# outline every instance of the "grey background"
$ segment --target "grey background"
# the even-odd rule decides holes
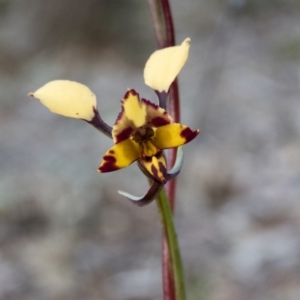
[[[1,0],[0,5],[0,278],[0,299],[37,300],[95,300],[161,300],[160,249],[161,235],[159,217],[154,203],[144,208],[136,208],[118,194],[117,189],[140,195],[147,190],[147,182],[135,165],[118,172],[103,175],[96,172],[102,156],[113,143],[86,123],[52,114],[37,101],[25,96],[53,78],[76,80],[89,86],[97,96],[99,110],[106,121],[112,125],[120,109],[120,101],[127,88],[134,88],[145,98],[155,101],[155,95],[143,82],[142,73],[145,62],[156,46],[146,1],[62,0]],[[190,300],[298,300],[300,296],[300,71],[300,2],[290,0],[210,0],[171,0],[178,44],[188,36],[192,39],[189,59],[180,75],[182,123],[201,130],[200,136],[185,147],[185,164],[179,177],[175,219],[184,261],[188,295]]]

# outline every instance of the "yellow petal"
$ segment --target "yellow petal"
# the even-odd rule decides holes
[[[173,123],[173,124],[162,126],[157,128],[154,134],[153,141],[155,145],[161,149],[165,149],[177,147],[187,143],[193,139],[198,135],[200,131],[198,129],[194,131],[192,130],[187,126],[177,123]]]
[[[167,113],[167,111],[155,104],[146,99],[142,99],[141,101],[146,107],[146,123],[151,126],[156,127],[157,127],[169,124],[173,121],[172,120],[171,116]]]
[[[45,105],[51,112],[62,115],[68,117],[76,118],[91,121],[95,115],[94,111],[97,105],[96,101],[96,97],[88,87],[82,84],[73,81],[63,80],[57,80],[49,82],[35,92],[28,95],[34,98],[40,99],[41,103]]]
[[[133,90],[129,90],[125,95],[123,101],[122,100],[125,117],[126,116],[130,121],[132,121],[136,127],[140,127],[144,125],[146,121],[146,106],[141,102],[140,102],[138,93]]]
[[[163,91],[168,92],[170,86],[179,73],[181,69],[185,63],[187,59],[190,45],[190,38],[188,38],[183,41],[181,45],[177,46],[170,47],[155,51],[150,57],[147,62],[145,66],[144,72],[144,76],[145,84],[147,85],[156,91],[163,92]]]
[[[134,90],[132,89],[127,91],[122,101],[122,110],[119,115],[113,127],[112,133],[114,142],[118,143],[130,137],[133,130],[146,124],[146,114],[147,116],[146,105],[139,100],[139,94]]]
[[[163,155],[161,151],[160,155],[157,155],[143,159],[140,160],[141,164],[146,168],[149,173],[159,181],[163,183],[166,183],[167,179],[167,170],[165,157]]]
[[[115,145],[106,152],[102,160],[102,162],[98,170],[98,171],[103,173],[108,172],[114,171],[126,167],[132,163],[140,157],[141,149],[138,143],[132,140],[128,139]]]

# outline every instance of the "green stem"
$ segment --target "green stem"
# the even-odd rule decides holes
[[[183,269],[180,252],[177,236],[175,228],[173,221],[173,217],[169,201],[164,189],[162,189],[159,194],[156,201],[161,217],[163,227],[167,241],[170,258],[170,262],[174,277],[175,284],[176,300],[186,300],[185,291],[184,278],[183,273]]]

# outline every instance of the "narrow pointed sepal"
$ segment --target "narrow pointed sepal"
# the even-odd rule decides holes
[[[174,178],[180,173],[183,163],[183,147],[181,146],[177,148],[176,159],[174,165],[170,171],[168,171],[167,176],[167,181],[168,181]]]
[[[135,196],[123,191],[118,191],[119,194],[126,197],[127,198],[135,205],[141,207],[150,204],[156,197],[158,193],[159,193],[163,186],[163,183],[155,181],[153,181],[152,185],[144,196],[140,197]]]

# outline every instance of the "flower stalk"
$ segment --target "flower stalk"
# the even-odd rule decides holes
[[[170,7],[169,0],[148,0],[158,48],[170,47],[175,45],[175,34],[171,10]],[[181,282],[183,282],[183,273],[175,274],[174,265],[171,269],[170,263],[172,254],[170,247],[170,243],[166,241],[166,232],[165,232],[162,239],[162,265],[164,300],[178,300],[179,295],[177,292],[179,281],[174,278],[176,276],[182,276]],[[176,78],[170,87],[169,94],[169,101],[166,107],[175,122],[180,122],[180,103],[178,82]],[[166,191],[170,207],[172,212],[174,211],[176,190],[176,178],[175,178],[166,184]],[[170,149],[167,154],[167,162],[169,166],[173,166],[176,159],[176,149]],[[179,247],[178,249],[178,253],[180,257]],[[162,191],[159,195],[166,192]],[[175,289],[176,291],[176,297],[175,294]]]
[[[169,0],[148,0],[151,15],[156,39],[158,48],[163,48],[173,46],[175,45],[175,34],[171,10],[170,7]],[[169,94],[169,99],[168,104],[166,108],[172,117],[175,123],[180,121],[180,108],[179,91],[178,82],[176,78],[170,87]],[[172,210],[174,209],[176,184],[176,179],[174,179],[166,184],[166,188],[168,196],[171,206]],[[167,158],[168,165],[173,165],[175,161],[176,157],[176,149],[171,149],[168,153]]]
[[[165,233],[168,251],[170,258],[171,271],[173,275],[174,281],[176,300],[186,300],[185,294],[185,290],[183,270],[180,252],[177,236],[175,228],[173,221],[173,217],[172,212],[169,201],[164,189],[162,189],[158,195],[156,202],[160,214],[164,232]]]
[[[152,21],[155,33],[156,42],[159,49],[167,47],[166,40],[164,24],[164,15],[161,4],[161,0],[148,0]]]

